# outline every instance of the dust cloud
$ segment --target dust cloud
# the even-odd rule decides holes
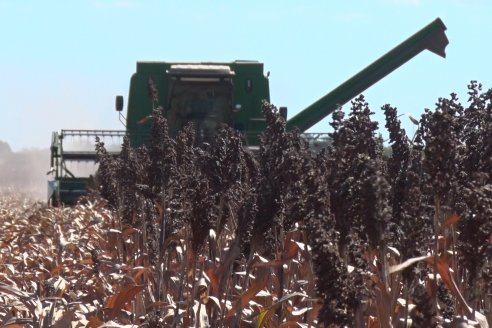
[[[47,197],[47,182],[50,177],[46,174],[49,169],[49,164],[50,156],[49,149],[31,149],[14,152],[10,148],[9,144],[0,140],[0,191],[26,195],[37,201],[46,201]]]

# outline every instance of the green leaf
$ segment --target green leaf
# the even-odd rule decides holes
[[[255,324],[255,328],[259,328],[263,327],[264,323],[266,322],[273,312],[271,311],[273,310],[271,307],[270,309],[266,309],[262,310],[258,316],[257,320]]]

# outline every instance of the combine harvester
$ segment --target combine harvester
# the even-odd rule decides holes
[[[51,204],[74,204],[78,197],[86,193],[90,174],[94,174],[96,168],[94,164],[96,156],[94,144],[96,136],[101,137],[111,153],[118,154],[124,136],[128,135],[131,145],[137,147],[145,142],[145,136],[149,134],[151,122],[141,123],[142,119],[150,115],[155,105],[149,95],[149,80],[153,82],[158,93],[159,103],[162,107],[169,126],[170,134],[175,135],[187,122],[194,122],[197,130],[197,137],[206,140],[212,136],[216,128],[224,123],[240,131],[244,135],[245,144],[251,147],[257,146],[258,136],[265,128],[266,123],[261,110],[262,100],[270,101],[268,77],[264,75],[263,64],[256,61],[235,61],[227,63],[182,63],[160,62],[137,62],[136,73],[131,77],[125,126],[127,130],[63,130],[53,133],[51,148],[51,171],[54,176],[48,183],[48,199]],[[287,121],[287,128],[297,127],[303,133],[331,113],[338,107],[346,103],[378,81],[426,49],[445,58],[445,48],[448,43],[443,22],[438,18],[354,76]],[[306,134],[307,141],[315,141],[327,137],[322,134]],[[123,109],[123,96],[116,96],[116,110],[121,113]],[[281,106],[280,113],[287,118],[287,108]]]

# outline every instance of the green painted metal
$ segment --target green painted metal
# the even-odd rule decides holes
[[[194,63],[172,62],[137,62],[136,73],[131,77],[126,120],[126,127],[130,135],[130,140],[133,146],[138,146],[144,141],[141,136],[150,133],[151,121],[145,121],[145,117],[151,114],[153,108],[158,106],[162,107],[165,115],[168,119],[171,131],[177,131],[181,126],[172,126],[172,101],[176,87],[176,83],[185,83],[175,80],[170,72],[172,66],[180,65],[213,66],[217,67],[224,66],[229,68],[235,74],[230,77],[232,85],[229,106],[231,117],[230,125],[249,136],[249,141],[253,143],[257,140],[255,136],[265,129],[265,121],[261,111],[261,103],[263,99],[269,101],[269,87],[268,80],[263,73],[263,64],[256,61],[236,61],[225,63]],[[156,105],[149,95],[149,79],[152,80],[158,93],[158,102]],[[212,90],[215,82],[201,82],[203,88]],[[241,106],[240,110],[235,109],[237,105]],[[190,84],[199,84],[200,82],[190,82]]]
[[[287,128],[297,127],[301,131],[305,131],[320,121],[342,105],[346,103],[378,81],[405,63],[424,50],[428,50],[440,56],[445,57],[445,48],[448,44],[448,40],[444,32],[447,26],[438,18],[431,23],[374,62],[326,95],[287,121]]]
[[[222,63],[137,62],[136,71],[131,78],[128,101],[125,131],[85,130],[65,130],[53,133],[51,149],[51,171],[55,178],[49,182],[49,199],[54,203],[73,204],[78,197],[86,192],[89,177],[84,177],[73,174],[66,164],[75,161],[94,161],[95,157],[94,147],[85,150],[75,149],[70,150],[63,144],[66,138],[91,138],[93,143],[96,136],[110,138],[121,138],[127,134],[133,147],[145,144],[150,133],[151,121],[147,119],[154,108],[160,107],[168,121],[170,133],[174,135],[185,124],[190,121],[194,122],[205,138],[221,123],[226,123],[243,133],[247,146],[257,146],[259,134],[264,130],[266,125],[261,106],[263,100],[269,101],[269,82],[263,71],[263,64],[256,61],[235,61]],[[286,122],[288,128],[296,127],[304,132],[332,112],[339,106],[347,102],[409,60],[426,49],[445,58],[445,48],[448,43],[445,33],[446,27],[439,18],[431,23],[357,74]],[[305,136],[316,147],[326,142],[321,135]],[[149,94],[149,80],[154,84],[159,99],[155,102]],[[121,98],[117,101],[121,106]]]
[[[77,178],[70,177],[66,178],[59,178],[58,193],[57,198],[61,200],[64,204],[69,205],[74,205],[78,199],[82,196],[87,194],[88,185],[89,179],[87,178],[75,177]]]
[[[445,58],[445,48],[448,43],[445,33],[446,28],[442,21],[438,18],[364,69],[323,97],[287,121],[287,128],[296,127],[303,132],[310,128],[335,110],[402,65],[424,50],[429,50]],[[265,127],[265,122],[261,110],[261,100],[269,100],[269,88],[268,81],[263,72],[263,64],[255,61],[235,61],[227,63],[195,63],[196,65],[213,66],[227,66],[234,74],[232,78],[231,102],[229,106],[232,118],[230,124],[244,134],[249,145],[257,145],[257,136]],[[175,89],[173,85],[173,77],[169,72],[173,65],[189,65],[193,63],[173,62],[137,62],[137,72],[131,78],[129,98],[127,113],[127,130],[135,135],[146,135],[150,130],[150,121],[141,124],[142,119],[151,114],[154,104],[148,94],[148,80],[152,79],[158,91],[159,103],[168,119],[171,131],[176,131],[182,126],[175,126],[171,117],[170,100]],[[144,140],[131,137],[133,146],[141,144]],[[241,110],[235,112],[234,107],[241,104]],[[246,87],[251,82],[251,88]]]
[[[53,180],[48,181],[48,202],[57,205],[61,204],[74,205],[79,197],[86,194],[91,175],[95,174],[95,171],[78,170],[79,164],[86,163],[94,163],[96,159],[95,144],[96,137],[100,137],[102,141],[114,141],[107,145],[107,150],[110,155],[116,156],[120,153],[121,143],[127,131],[117,130],[61,130],[61,132],[52,132],[50,169],[49,174],[53,174]]]

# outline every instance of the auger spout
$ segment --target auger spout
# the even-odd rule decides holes
[[[411,59],[424,50],[428,50],[444,58],[446,57],[445,48],[449,42],[445,33],[446,27],[441,19],[437,18],[432,22],[355,75],[299,113],[287,121],[287,127],[292,128],[297,127],[301,131],[305,131],[333,112],[338,107],[346,103]]]

